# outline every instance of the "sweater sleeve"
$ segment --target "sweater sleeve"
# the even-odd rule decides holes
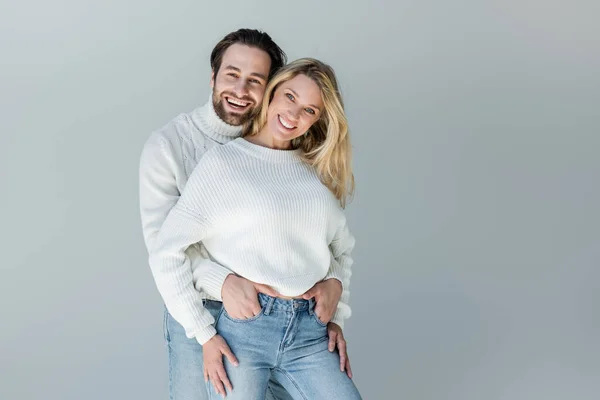
[[[196,257],[192,257],[192,262],[194,266],[193,270],[197,272],[197,289],[200,289],[213,298],[222,301],[222,288],[225,281],[229,274],[234,274],[234,272],[209,258],[201,256],[199,251],[195,246],[189,249],[200,255]]]
[[[139,169],[139,198],[143,237],[148,251],[153,247],[159,231],[169,212],[178,201],[180,194],[176,182],[177,163],[172,146],[160,132],[154,132],[145,144],[141,155]]]
[[[353,260],[351,257],[351,253],[355,245],[355,239],[348,229],[346,217],[342,217],[342,220],[329,246],[331,253],[331,263],[329,271],[324,279],[334,278],[339,280],[342,284],[342,294],[336,310],[331,321],[337,324],[342,328],[344,327],[344,320],[350,317],[351,313],[351,309],[349,305],[349,299],[350,293],[349,289],[352,272],[351,268],[353,264]]]
[[[216,334],[213,316],[203,307],[201,295],[194,287],[190,256],[187,251],[189,247],[201,241],[210,233],[210,218],[209,195],[206,189],[206,181],[211,179],[211,174],[205,170],[204,156],[189,179],[185,189],[178,201],[171,210],[161,226],[153,244],[149,248],[150,255],[149,260],[158,290],[167,308],[171,314],[184,328],[188,337],[195,337],[199,343],[203,344]]]

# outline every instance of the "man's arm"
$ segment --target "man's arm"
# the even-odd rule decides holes
[[[152,249],[157,236],[168,214],[177,202],[180,196],[177,186],[175,173],[177,166],[172,145],[163,137],[155,132],[145,144],[142,152],[139,169],[139,197],[143,236],[148,252]]]
[[[139,173],[140,181],[140,208],[143,234],[146,246],[150,254],[155,251],[159,234],[169,214],[174,208],[180,198],[175,176],[178,166],[172,145],[163,137],[155,132],[146,143],[141,156]],[[172,315],[184,328],[188,337],[195,337],[200,341],[204,341],[210,338],[212,331],[206,327],[211,325],[214,321],[208,312],[203,308],[201,294],[194,288],[191,266],[192,261],[196,262],[201,255],[194,247],[187,247],[197,242],[191,241],[185,248],[179,249],[172,248],[178,265],[172,264],[170,268],[159,267],[155,264],[151,268],[156,285],[167,308]],[[182,213],[178,213],[176,218],[181,218]],[[183,252],[183,257],[179,252]]]
[[[153,249],[156,239],[167,216],[179,199],[180,195],[176,182],[175,172],[178,166],[172,146],[165,138],[156,133],[147,142],[143,151],[140,164],[140,207],[144,239],[149,252]],[[219,300],[225,297],[225,306],[230,315],[242,318],[252,316],[259,304],[256,295],[252,296],[252,291],[266,293],[274,296],[278,294],[268,287],[251,282],[239,277],[227,279],[232,272],[228,269],[206,257],[200,252],[198,247],[195,243],[186,250],[193,270],[197,272],[198,285],[209,295]],[[196,303],[201,304],[201,297],[196,289],[197,298]],[[167,303],[167,309],[172,313]],[[155,282],[158,277],[154,274]],[[177,320],[185,327],[181,320]]]
[[[159,291],[167,308],[175,319],[185,328],[187,337],[194,337],[202,345],[215,335],[214,318],[203,306],[199,293],[194,287],[193,282],[190,257],[185,253],[189,246],[200,241],[206,237],[210,224],[202,212],[203,207],[197,207],[196,198],[185,195],[189,192],[184,191],[183,195],[168,215],[156,239],[155,245],[150,252],[149,262]]]
[[[351,309],[349,305],[349,299],[350,293],[349,289],[352,272],[351,268],[353,264],[351,253],[355,245],[355,238],[350,232],[347,225],[347,221],[344,215],[339,226],[329,247],[331,252],[332,258],[329,271],[324,280],[334,278],[340,281],[342,285],[342,293],[336,310],[331,321],[343,328],[345,319],[349,318],[351,314]]]

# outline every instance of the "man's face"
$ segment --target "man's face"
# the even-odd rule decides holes
[[[221,65],[215,77],[214,71],[211,77],[211,86],[213,90],[213,103],[216,113],[222,120],[231,125],[241,125],[250,119],[253,110],[260,105],[266,86],[271,64],[270,56],[262,50],[237,43],[230,46],[223,55]]]

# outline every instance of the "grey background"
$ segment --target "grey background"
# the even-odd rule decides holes
[[[332,64],[339,75],[352,130],[358,191],[347,212],[357,241],[352,292],[353,315],[346,327],[355,379],[366,399],[449,399],[464,400],[597,399],[600,395],[599,299],[600,175],[600,54],[599,3],[595,1],[398,1],[384,7],[384,2],[310,1],[87,1],[61,0],[0,3],[0,133],[1,162],[0,399],[167,399],[167,363],[162,330],[162,305],[150,274],[139,221],[137,182],[139,154],[148,134],[178,114],[205,103],[209,92],[209,51],[223,35],[242,26],[266,29],[293,59],[312,55]]]

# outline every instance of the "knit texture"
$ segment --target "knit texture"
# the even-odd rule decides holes
[[[215,147],[206,152],[191,175],[180,198],[164,222],[153,246],[149,247],[151,268],[168,309],[178,309],[185,322],[186,332],[203,344],[216,333],[213,318],[197,302],[190,289],[194,289],[193,281],[190,277],[191,265],[190,257],[186,252],[189,246],[201,241],[211,257],[198,262],[193,274],[201,288],[212,297],[219,298],[224,280],[232,272],[258,283],[268,284],[284,296],[299,296],[323,279],[336,278],[342,282],[343,291],[340,303],[332,321],[343,327],[343,320],[350,316],[348,302],[352,260],[350,253],[354,246],[354,238],[349,232],[344,215],[337,200],[328,188],[321,183],[313,168],[303,162],[297,150],[276,150],[256,145],[242,138],[237,138],[222,146]]]
[[[208,96],[208,102],[188,113],[182,113],[162,127],[151,134],[145,144],[140,158],[139,173],[139,199],[143,236],[147,248],[150,253],[163,223],[171,210],[177,202],[198,162],[207,151],[230,141],[240,136],[242,127],[229,125],[219,118],[213,107],[212,96]],[[204,310],[203,303],[204,298],[217,300],[201,290],[195,272],[200,265],[205,265],[211,261],[206,259],[206,252],[201,244],[195,244],[186,250],[186,255],[190,261],[190,268],[186,271],[178,271],[179,276],[172,276],[153,270],[153,276],[159,292],[168,310],[175,320],[183,326],[189,339],[195,337],[201,320],[200,316],[213,318]],[[170,286],[173,281],[178,282],[177,293],[174,294]]]

